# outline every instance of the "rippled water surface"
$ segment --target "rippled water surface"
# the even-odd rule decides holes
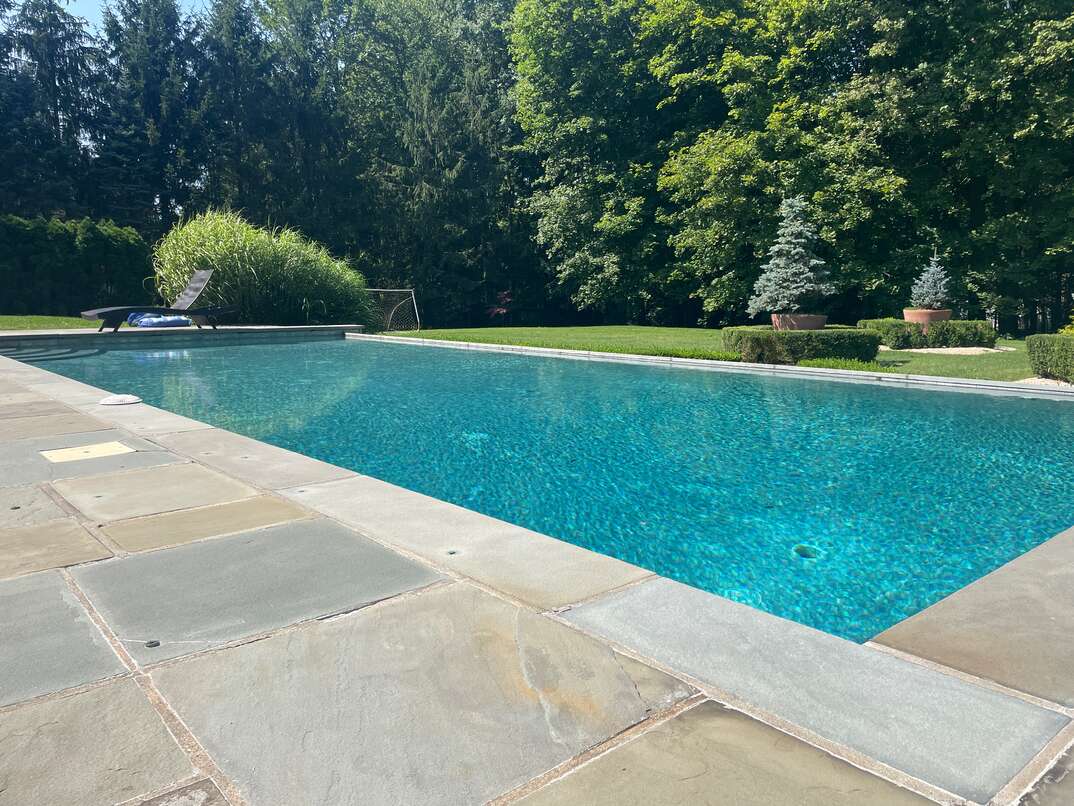
[[[856,641],[865,640],[1074,524],[1074,404],[734,374],[344,340],[281,344],[204,347],[173,351],[127,350],[42,362],[48,369],[112,391],[135,393],[153,404],[546,533],[721,595]]]

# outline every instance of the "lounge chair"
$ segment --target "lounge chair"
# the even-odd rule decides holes
[[[111,327],[115,333],[131,313],[170,314],[177,314],[189,317],[199,329],[206,323],[215,330],[221,318],[238,312],[237,306],[216,306],[196,308],[192,307],[207,285],[214,270],[209,269],[194,272],[187,285],[170,307],[140,306],[109,307],[83,311],[80,317],[90,320],[101,320],[100,333],[106,327]]]

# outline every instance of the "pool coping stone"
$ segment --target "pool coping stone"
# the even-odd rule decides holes
[[[346,333],[344,339],[381,342],[493,352],[510,353],[559,358],[682,368],[821,380],[946,391],[979,393],[1040,399],[1050,399],[1074,402],[1074,389],[1032,386],[1023,383],[892,373],[883,373],[798,366],[660,356],[483,343],[359,333]]]

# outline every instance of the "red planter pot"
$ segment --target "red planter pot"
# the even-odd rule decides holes
[[[776,330],[819,330],[825,327],[827,320],[827,315],[822,315],[791,313],[771,313],[772,326]]]
[[[905,321],[921,324],[923,332],[927,332],[930,324],[934,322],[950,320],[952,313],[952,309],[903,309],[903,315]]]

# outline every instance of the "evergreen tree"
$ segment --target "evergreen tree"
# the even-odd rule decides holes
[[[828,274],[824,262],[813,252],[817,237],[816,228],[807,220],[805,199],[798,196],[784,199],[780,206],[781,221],[778,228],[775,242],[769,249],[769,260],[762,267],[762,273],[754,287],[754,293],[749,302],[748,312],[753,316],[763,312],[786,313],[801,311],[803,307],[815,303],[834,292],[834,287],[827,280]]]
[[[117,0],[115,7],[107,7],[104,14],[103,108],[97,133],[95,175],[99,196],[100,214],[114,216],[120,223],[133,225],[154,239],[175,223],[187,203],[196,177],[198,130],[193,120],[197,90],[192,69],[197,31],[181,18],[176,0]]]
[[[265,33],[249,0],[215,0],[211,5],[200,42],[201,56],[198,62],[201,95],[196,124],[203,132],[202,163],[199,167],[203,179],[194,194],[198,208],[217,207],[243,211],[252,220],[266,223],[273,218],[274,202],[275,161],[280,150],[278,112],[282,100],[273,86],[276,62]]]
[[[25,0],[17,10],[3,39],[2,67],[0,71],[0,99],[3,108],[0,143],[0,211],[22,215],[53,214],[77,216],[85,210],[79,179],[84,177],[89,156],[85,144],[90,115],[94,45],[83,20],[68,13],[56,0]]]
[[[927,265],[912,285],[910,297],[910,303],[913,308],[936,309],[941,309],[948,300],[948,288],[949,278],[937,255],[934,253]]]

